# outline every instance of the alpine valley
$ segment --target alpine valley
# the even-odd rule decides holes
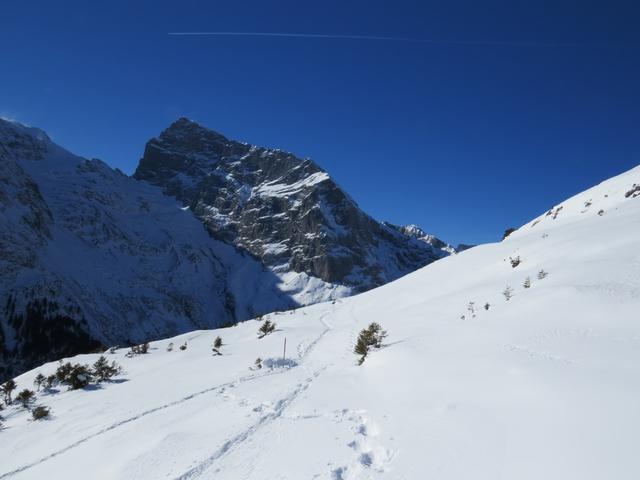
[[[462,479],[637,480],[640,476],[637,443],[640,422],[640,166],[563,201],[522,226],[501,242],[484,244],[433,263],[392,282],[360,294],[283,312],[273,312],[230,328],[200,329],[131,349],[122,348],[46,363],[15,378],[15,393],[2,412],[0,480],[79,479],[369,480]],[[159,335],[170,317],[176,330],[207,322],[204,308],[225,312],[225,291],[237,298],[236,309],[244,308],[217,244],[212,244],[196,218],[151,187],[115,173],[102,164],[68,157],[43,140],[50,150],[43,160],[13,162],[10,190],[14,204],[8,218],[18,227],[6,241],[23,243],[17,259],[24,264],[13,277],[26,284],[43,258],[56,267],[67,254],[65,266],[46,273],[59,293],[57,310],[40,301],[38,311],[72,317],[75,297],[87,323],[69,323],[69,328],[114,328],[114,336],[126,326]],[[237,146],[239,159],[195,156],[189,177],[176,174],[176,167],[190,161],[181,155],[171,133],[152,142],[139,172],[182,198],[220,239],[236,230],[248,258],[267,261],[272,275],[283,275],[276,267],[298,257],[296,235],[277,253],[268,253],[275,240],[250,242],[244,215],[278,215],[280,203],[291,202],[294,216],[313,210],[305,195],[323,201],[308,233],[321,234],[314,248],[332,250],[344,217],[323,212],[335,209],[369,222],[312,163],[304,182],[295,169],[285,188],[277,173],[245,193],[234,207],[207,197],[201,182],[214,182],[217,189],[231,191],[234,180],[266,167],[269,153]],[[380,226],[374,239],[407,255],[419,249],[413,242]],[[293,260],[328,280],[346,279],[329,264]],[[353,264],[360,277],[375,283],[386,279],[373,274],[354,253]],[[74,202],[73,214],[64,209],[52,185],[59,185]],[[70,224],[82,199],[83,215],[97,223]],[[21,151],[37,157],[41,143],[23,143]],[[204,167],[222,172],[211,179],[196,173]],[[206,306],[196,297],[218,287]],[[106,286],[91,277],[111,278],[111,289],[98,295]],[[75,271],[79,263],[94,262],[92,271]],[[145,301],[150,318],[136,318]],[[123,224],[120,215],[128,213],[139,220]],[[201,131],[202,140],[227,143]],[[367,241],[363,233],[349,228],[348,234]],[[135,312],[113,306],[117,298]],[[35,169],[38,162],[52,162],[49,169]],[[43,181],[44,172],[60,182]],[[411,227],[418,240],[426,235]]]

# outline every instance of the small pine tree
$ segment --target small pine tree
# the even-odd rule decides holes
[[[55,385],[56,381],[56,375],[54,374],[47,376],[44,385],[45,385],[45,389],[49,390]]]
[[[254,368],[257,370],[262,368],[262,360],[259,356],[255,361],[254,364]]]
[[[65,383],[65,382],[73,368],[72,364],[69,362],[65,363],[61,363],[56,370],[55,375],[57,383]]]
[[[537,277],[539,280],[544,279],[548,274],[547,272],[542,269],[538,272]]]
[[[504,231],[503,236],[503,240],[505,239],[515,231],[516,231],[516,229],[512,227],[509,228]]]
[[[7,405],[11,404],[12,400],[11,396],[13,391],[17,388],[17,386],[14,380],[10,379],[2,385],[1,390],[4,396],[4,403]]]
[[[516,256],[515,258],[509,258],[512,268],[516,268],[521,262],[520,256]]]
[[[91,369],[86,365],[77,364],[73,365],[69,363],[64,366],[64,370],[68,372],[64,378],[59,382],[68,385],[71,390],[81,389],[87,386],[92,381],[93,377]]]
[[[170,342],[167,346],[166,350],[168,351],[166,352],[170,352],[173,351],[174,346],[173,342]]]
[[[34,379],[32,384],[36,387],[36,391],[40,392],[40,388],[44,385],[47,380],[45,376],[41,373],[38,373]]]
[[[525,282],[524,280],[523,286],[526,290],[527,289],[531,287],[531,282],[530,277],[526,277]]]
[[[467,308],[467,309],[470,313],[473,319],[474,317],[475,319],[475,302],[469,302]]]
[[[215,355],[222,355],[220,351],[219,350],[221,347],[223,343],[222,344],[222,339],[218,336],[217,336],[214,341],[212,349]]]
[[[114,360],[110,365],[107,360],[104,356],[100,356],[93,366],[92,373],[97,383],[100,383],[108,380],[120,372],[120,368]]]
[[[16,399],[19,403],[21,403],[24,408],[28,408],[29,404],[33,401],[35,394],[32,390],[25,389],[23,390],[17,394]]]
[[[368,333],[366,330],[362,330],[359,335],[354,348],[354,353],[360,356],[358,363],[361,366],[369,352],[369,344]]]
[[[360,357],[358,364],[362,365],[371,347],[377,348],[381,348],[383,339],[387,337],[387,333],[378,323],[374,322],[360,332],[354,348],[354,353],[361,356]]]
[[[42,406],[36,406],[32,411],[32,417],[34,421],[42,419],[47,418],[50,416],[50,410],[48,407]]]
[[[487,312],[490,308],[490,304],[487,302],[486,304],[485,302],[484,308]]]
[[[181,345],[180,345],[179,349],[182,351],[186,350],[187,348],[187,342],[185,342]]]
[[[371,341],[371,346],[374,346],[376,348],[381,348],[382,342],[387,336],[387,331],[383,330],[380,324],[374,322],[369,325],[368,329]]]
[[[266,319],[259,329],[258,333],[258,337],[259,339],[263,338],[268,335],[274,331],[275,331],[276,325],[276,324],[272,322],[268,319]]]
[[[505,297],[506,301],[509,301],[511,297],[512,299],[513,293],[513,289],[509,286],[507,286],[503,292],[502,292]]]
[[[135,355],[145,354],[148,353],[149,345],[148,341],[144,343],[139,345],[135,345],[131,347],[128,356],[131,357]]]

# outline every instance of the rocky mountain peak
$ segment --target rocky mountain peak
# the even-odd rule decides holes
[[[5,158],[10,156],[14,158],[28,158],[36,160],[44,158],[45,154],[51,145],[51,140],[45,132],[37,128],[29,127],[14,121],[5,119],[0,117],[0,158]]]
[[[358,291],[369,289],[395,279],[448,253],[428,242],[414,242],[412,236],[396,229],[392,230],[371,218],[313,161],[301,159],[290,153],[236,142],[187,119],[181,118],[175,122],[157,138],[149,141],[134,177],[162,187],[164,192],[177,198],[200,218],[211,234],[258,258],[267,266],[279,272],[291,271],[334,284],[345,285]]]

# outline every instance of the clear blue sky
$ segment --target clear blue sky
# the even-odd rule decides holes
[[[632,2],[534,1],[530,2],[280,1],[31,1],[2,2],[0,9],[0,114],[47,130],[57,142],[84,156],[100,158],[130,174],[135,168],[146,142],[179,116],[187,116],[234,139],[287,150],[316,159],[373,217],[401,224],[416,223],[447,241],[476,243],[497,240],[507,226],[517,226],[566,197],[640,163],[640,8]],[[463,44],[343,39],[239,37],[173,37],[166,34],[177,31],[283,32],[404,37],[459,42]]]

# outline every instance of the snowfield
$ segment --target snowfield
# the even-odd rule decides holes
[[[439,261],[391,283],[358,296],[268,316],[279,328],[263,339],[257,339],[258,321],[249,321],[227,329],[199,331],[152,343],[149,354],[127,358],[125,348],[106,356],[122,365],[125,371],[112,382],[78,391],[39,392],[37,402],[52,408],[52,419],[32,422],[30,414],[16,404],[2,411],[4,428],[0,433],[0,479],[85,478],[134,479],[492,479],[599,479],[640,479],[639,433],[640,416],[640,198],[629,193],[640,180],[638,167],[556,206],[499,243],[483,245]],[[359,331],[375,320],[390,332],[382,348],[371,353],[360,367],[352,350]],[[58,364],[50,363],[16,378],[18,389],[31,388],[36,373],[51,374]],[[222,356],[212,356],[211,346],[216,335],[223,337]],[[93,363],[99,355],[80,355],[72,361]],[[257,356],[263,358],[263,369],[250,370]],[[514,290],[508,302],[503,292],[508,285]],[[521,263],[514,268],[509,259],[518,257]],[[284,338],[287,342],[286,360],[282,361]],[[187,350],[176,348],[186,340]],[[540,269],[549,274],[539,280]],[[531,288],[522,286],[529,276]]]

